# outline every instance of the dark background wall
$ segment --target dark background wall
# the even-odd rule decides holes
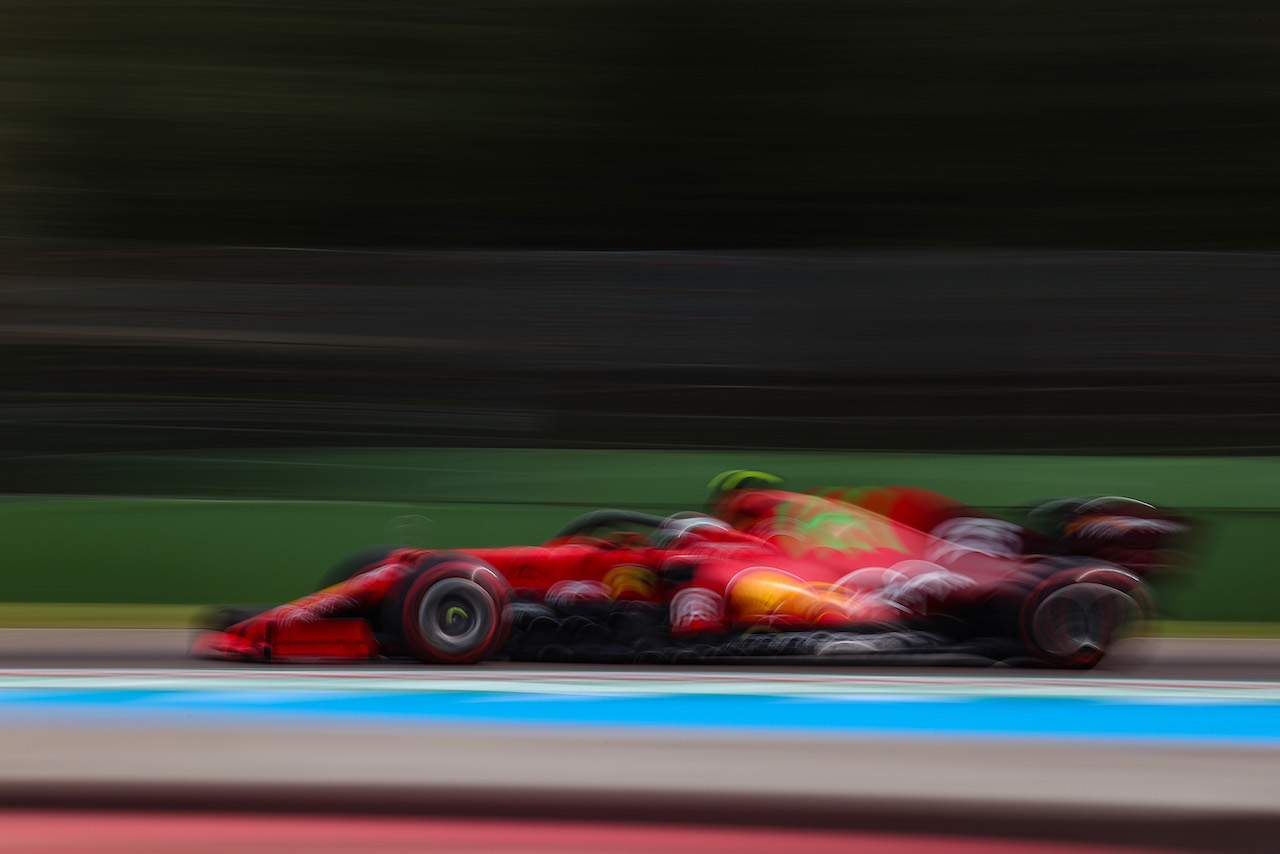
[[[1149,453],[1271,453],[1280,434],[1280,254],[1134,253],[778,253],[358,252],[210,249],[127,250],[10,246],[0,283],[0,440],[11,457],[50,452],[291,444],[747,447]]]
[[[1071,451],[1267,451],[1276,448],[1280,209],[1280,7],[1270,0],[1183,2],[860,0],[385,0],[355,5],[334,0],[0,0],[0,453],[299,443],[749,446]]]
[[[1280,181],[1280,6],[1269,0],[1128,0],[977,0],[959,5],[941,0],[442,0],[227,2],[223,0],[2,0],[0,112],[0,234],[212,244],[564,248],[793,247],[994,247],[1162,249],[1276,249]]]

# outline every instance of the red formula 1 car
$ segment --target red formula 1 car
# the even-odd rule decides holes
[[[674,662],[786,656],[840,657],[893,654],[965,653],[993,661],[1030,660],[1057,667],[1092,668],[1117,640],[1154,613],[1149,583],[1173,566],[1174,547],[1188,528],[1186,520],[1137,501],[1116,497],[1070,499],[1043,505],[1030,515],[1039,530],[996,517],[925,490],[903,487],[792,492],[776,488],[776,478],[758,473],[731,473],[720,478],[708,512],[662,517],[622,510],[600,510],[574,519],[544,545],[441,551],[382,546],[353,556],[333,569],[320,591],[261,613],[222,615],[196,636],[192,651],[201,657],[272,662],[409,657],[429,664],[468,664],[492,658],[608,662]]]

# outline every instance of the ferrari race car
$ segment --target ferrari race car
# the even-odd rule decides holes
[[[336,565],[313,594],[262,612],[219,610],[197,632],[191,651],[200,657],[257,662],[293,662],[409,657],[428,664],[469,664],[489,659],[655,663],[807,656],[829,660],[887,654],[966,653],[990,660],[1075,668],[1092,668],[1121,637],[1155,614],[1150,584],[1172,568],[1188,521],[1139,501],[1113,496],[1067,499],[1041,505],[1020,525],[925,490],[906,487],[786,491],[769,474],[722,474],[706,511],[662,516],[606,508],[575,518],[542,545],[441,551],[389,546],[365,550]]]

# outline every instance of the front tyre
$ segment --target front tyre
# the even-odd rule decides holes
[[[470,664],[492,657],[505,643],[512,627],[511,589],[499,572],[483,561],[464,555],[439,555],[424,562],[384,604],[386,624],[399,639],[408,653],[418,660],[430,664]]]

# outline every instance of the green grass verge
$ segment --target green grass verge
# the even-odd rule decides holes
[[[189,627],[201,606],[176,605],[68,603],[0,603],[0,627],[9,628],[123,628],[156,629]]]
[[[1157,637],[1171,638],[1274,639],[1280,638],[1280,623],[1175,621],[1171,620],[1156,623],[1151,634]]]

